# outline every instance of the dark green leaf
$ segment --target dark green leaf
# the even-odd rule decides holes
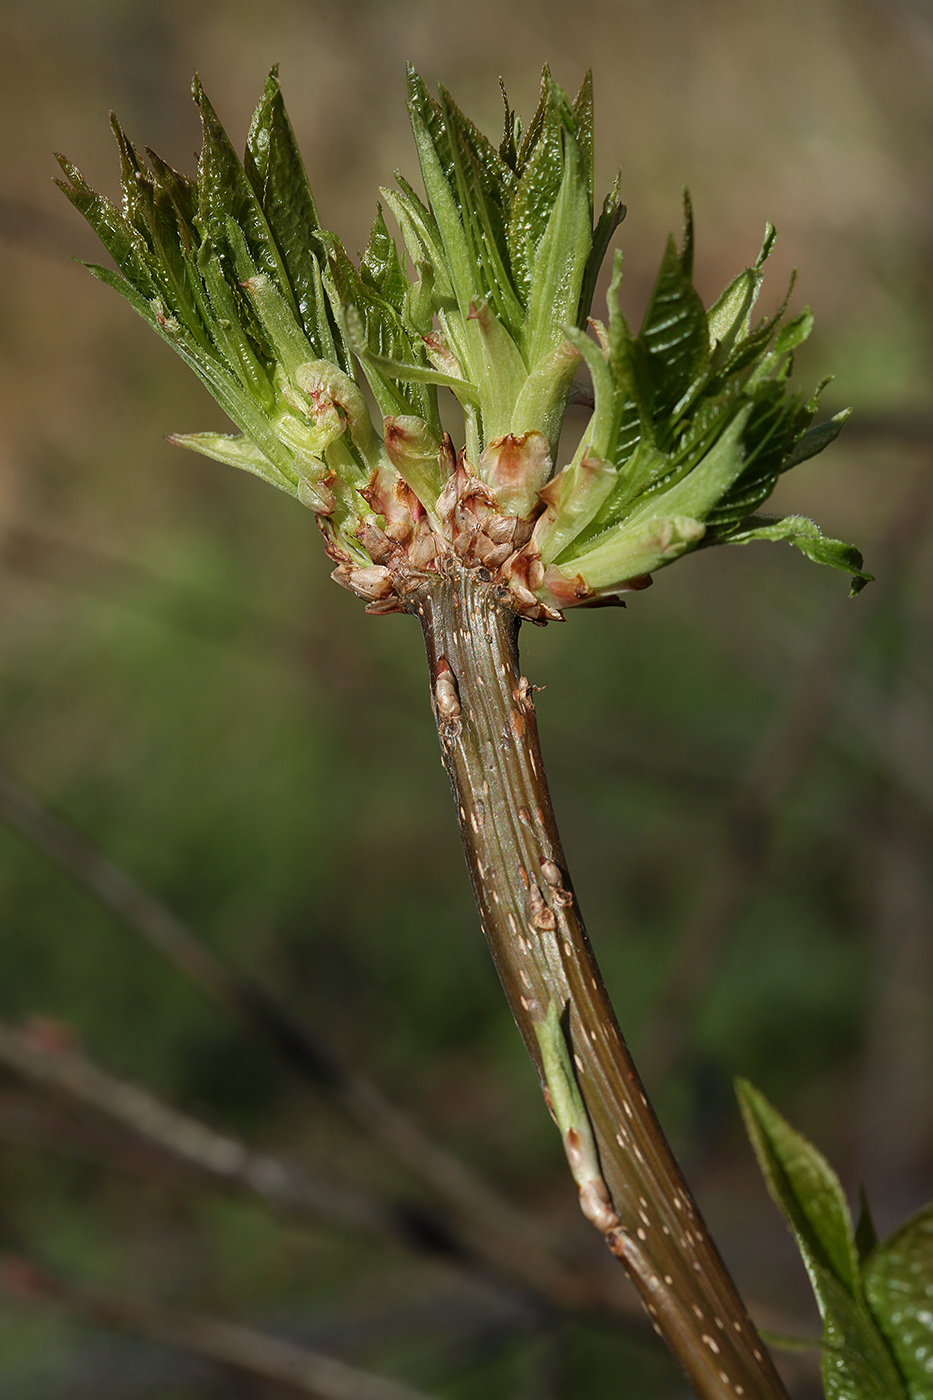
[[[504,212],[508,204],[508,188],[512,179],[511,172],[491,144],[463,114],[445,89],[440,87],[440,109],[451,160],[452,188],[471,255],[481,272],[479,299],[488,300],[496,314],[513,333],[521,326],[522,308],[514,290],[504,225]]]
[[[243,231],[258,269],[271,277],[288,301],[296,301],[277,246],[259,200],[210,102],[196,77],[192,91],[200,112],[202,125],[202,146],[198,170],[199,224],[203,237],[213,245],[217,256],[225,255],[227,218],[231,218]]]
[[[153,328],[180,356],[198,376],[235,425],[250,437],[286,479],[292,474],[292,454],[273,432],[265,415],[245,390],[236,375],[216,357],[205,355],[199,346],[189,338],[181,325],[168,321],[117,272],[88,263],[88,270],[101,281],[114,288]]]
[[[625,217],[626,208],[619,200],[621,175],[619,174],[606,197],[592,237],[592,245],[583,278],[576,320],[576,326],[583,328],[590,311],[599,273],[614,233]]]
[[[517,160],[517,168],[520,174],[527,165],[535,149],[543,134],[550,100],[550,93],[552,85],[549,68],[546,63],[542,69],[542,74],[538,104],[519,146]]]
[[[655,418],[668,414],[707,364],[709,355],[709,337],[705,310],[684,266],[684,258],[689,261],[690,237],[685,235],[683,254],[678,253],[673,238],[669,239],[662,265],[638,336],[639,354],[636,366],[641,396]]]
[[[548,78],[542,86],[542,97],[522,147],[519,160],[520,177],[513,190],[507,229],[507,240],[515,287],[523,301],[527,301],[530,290],[536,252],[545,231],[560,190],[563,177],[564,131],[572,119],[565,95]]]
[[[321,228],[307,176],[287,114],[274,67],[269,76],[262,99],[254,115],[248,137],[244,170],[261,206],[277,249],[304,328],[319,358],[331,359],[347,372],[351,372],[350,354],[341,341],[330,313],[322,284],[319,256]]]
[[[571,107],[574,120],[574,134],[584,158],[584,166],[589,196],[590,217],[592,221],[594,196],[594,114],[592,69],[587,72]]]
[[[565,130],[562,142],[562,180],[544,232],[536,247],[527,298],[527,316],[519,333],[529,369],[565,338],[565,327],[573,322],[579,308],[582,283],[592,248],[592,233],[582,154],[573,134]]]
[[[861,1185],[859,1192],[859,1214],[855,1228],[855,1241],[859,1260],[863,1262],[879,1242],[875,1224],[864,1187]]]
[[[435,219],[403,177],[396,173],[399,191],[382,188],[381,192],[400,225],[407,250],[412,262],[419,268],[426,262],[432,269],[433,289],[438,305],[455,303],[455,295],[443,253],[443,241]]]
[[[199,268],[210,299],[213,337],[227,365],[237,377],[244,389],[268,409],[274,405],[274,392],[268,375],[260,357],[259,347],[253,341],[246,327],[254,319],[239,288],[234,291],[227,279],[219,257],[204,246],[199,257]]]
[[[187,217],[191,207],[190,189],[186,189],[181,177],[161,162],[154,164],[154,174],[143,163],[113,115],[111,125],[120,150],[125,217],[145,239],[149,252],[148,264],[151,276],[168,308],[197,339],[208,344],[202,321],[203,304],[192,250],[196,245],[197,236]]]
[[[351,338],[383,415],[412,414],[423,419],[437,436],[441,434],[434,383],[399,379],[384,371],[384,362],[394,362],[429,369],[421,340],[407,330],[395,308],[364,280],[349,258],[341,242],[332,235],[326,235],[329,254],[329,268],[334,294],[348,323],[353,320]]]
[[[851,408],[840,411],[827,421],[807,429],[799,438],[781,465],[782,473],[820,453],[837,437],[851,414]]]
[[[826,1400],[911,1400],[890,1350],[867,1307],[855,1299],[833,1274],[816,1264],[811,1274],[814,1290],[820,1302],[823,1325],[821,1370]]]
[[[865,1303],[849,1211],[838,1179],[822,1155],[801,1135],[747,1081],[738,1080],[736,1087],[743,1118],[770,1194],[790,1226],[805,1264],[823,1319],[822,1373],[827,1400],[908,1400],[900,1375],[885,1341]]]
[[[750,317],[758,296],[763,279],[761,269],[757,266],[745,270],[729,284],[708,313],[708,321],[711,350],[717,365],[724,364],[729,358],[737,342],[748,334]]]
[[[87,184],[77,167],[61,155],[57,155],[58,162],[70,182],[57,181],[58,186],[88,222],[123,274],[143,297],[155,295],[156,287],[149,268],[148,249],[141,235],[128,220],[122,217],[109,200],[93,191]]]
[[[932,1203],[919,1211],[872,1253],[863,1265],[863,1276],[868,1302],[906,1380],[909,1400],[933,1400],[933,1207]]]
[[[457,184],[449,138],[440,108],[413,70],[409,68],[409,114],[431,216],[439,232],[444,251],[435,264],[436,272],[442,269],[448,274],[461,314],[466,316],[471,303],[483,294],[479,272],[464,229],[456,194]]]
[[[502,160],[513,173],[517,166],[517,149],[521,133],[521,124],[515,113],[510,106],[504,80],[500,77],[500,88],[504,106],[504,126],[503,137],[499,147],[499,154]]]
[[[800,420],[801,408],[798,395],[786,395],[782,384],[771,381],[764,384],[750,400],[753,406],[744,435],[744,461],[742,471],[734,484],[715,506],[708,519],[710,530],[717,534],[734,527],[761,505],[773,490],[786,458],[801,428]],[[803,413],[803,423],[809,422],[809,414]]]

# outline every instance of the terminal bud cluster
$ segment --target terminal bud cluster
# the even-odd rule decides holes
[[[774,230],[768,227],[761,252],[707,311],[692,284],[693,222],[688,199],[682,244],[669,240],[648,307],[636,334],[621,313],[621,255],[616,254],[604,321],[589,317],[599,269],[622,217],[618,180],[597,208],[593,183],[593,108],[590,76],[572,100],[544,71],[539,104],[526,128],[505,101],[504,135],[497,146],[477,130],[442,87],[437,99],[409,72],[409,109],[425,197],[402,177],[381,193],[403,236],[401,252],[379,209],[359,263],[321,223],[273,70],[252,122],[242,162],[196,80],[204,139],[196,179],[179,174],[150,150],[144,160],[114,119],[122,167],[122,210],[94,191],[63,156],[63,190],[96,230],[117,267],[90,270],[119,291],[196,372],[230,417],[237,432],[174,434],[176,443],[253,473],[294,496],[316,515],[336,577],[379,612],[407,609],[419,582],[445,571],[445,561],[480,569],[520,616],[541,623],[574,607],[619,600],[683,554],[714,544],[785,538],[813,559],[848,571],[855,592],[869,579],[855,548],[824,536],[811,520],[758,513],[782,472],[820,451],[837,435],[846,414],[813,427],[820,389],[807,397],[789,387],[793,351],[810,333],[810,312],[752,320]],[[560,461],[561,428],[571,395],[591,403],[590,417],[572,459]],[[457,443],[443,430],[439,402],[442,391],[458,401],[464,427]]]

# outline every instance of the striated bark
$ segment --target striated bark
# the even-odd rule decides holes
[[[585,1105],[595,1135],[605,1192],[601,1205],[581,1195],[581,1205],[634,1281],[654,1323],[704,1400],[736,1396],[759,1400],[787,1400],[785,1390],[712,1241],[645,1094],[613,1012],[585,931],[566,867],[543,768],[530,683],[520,672],[517,641],[519,625],[505,589],[496,587],[482,568],[466,569],[451,559],[409,596],[409,607],[421,620],[429,665],[432,697],[444,763],[452,785],[467,862],[484,932],[519,1030],[544,1083],[541,1052],[536,1030],[555,1001],[562,1013]]]

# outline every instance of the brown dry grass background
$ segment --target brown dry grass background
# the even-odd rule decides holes
[[[777,302],[793,265],[818,324],[798,370],[809,381],[834,372],[825,407],[856,406],[847,438],[780,488],[780,501],[861,545],[870,568],[892,523],[912,500],[885,578],[844,613],[844,583],[781,548],[711,552],[665,574],[622,615],[596,613],[527,638],[528,674],[550,687],[538,704],[555,795],[584,908],[635,1049],[664,1064],[666,986],[681,931],[743,868],[729,801],[805,675],[803,724],[822,693],[807,663],[826,650],[832,698],[781,804],[762,867],[713,956],[702,941],[684,954],[688,989],[710,973],[710,996],[688,1014],[677,1064],[652,1085],[742,1283],[808,1324],[805,1286],[740,1138],[728,1077],[747,1072],[835,1158],[850,1191],[865,1178],[886,1229],[928,1195],[933,1152],[930,1098],[930,551],[919,486],[930,474],[933,13],[925,0],[721,0],[343,3],[6,2],[0,5],[0,240],[0,762],[171,902],[224,955],[288,990],[300,1011],[507,1189],[577,1230],[553,1140],[478,943],[430,728],[415,630],[400,619],[368,619],[329,583],[315,533],[299,508],[224,468],[169,448],[162,435],[223,424],[202,390],[117,299],[69,259],[99,257],[90,235],[51,184],[53,148],[68,153],[97,187],[116,194],[116,159],[106,121],[112,106],[132,138],[191,171],[199,138],[188,86],[195,69],[239,146],[267,69],[276,61],[323,219],[354,249],[364,244],[378,184],[415,167],[404,111],[404,60],[443,83],[487,131],[500,127],[499,74],[519,112],[531,110],[543,61],[568,88],[595,69],[598,185],[623,168],[625,307],[637,319],[687,184],[697,213],[698,283],[709,298],[756,253],[766,217],[779,228],[768,297]],[[221,1122],[377,1183],[395,1179],[352,1134],[313,1113],[266,1059],[11,833],[0,830],[0,1013],[14,1020],[36,1011],[65,1020],[96,1057]],[[417,1267],[326,1235],[286,1235],[248,1210],[32,1147],[14,1127],[29,1092],[11,1075],[0,1092],[0,1244],[31,1249],[77,1276],[230,1315],[348,1316],[375,1292],[426,1287]],[[32,1397],[214,1395],[211,1376],[152,1381],[152,1367],[82,1391],[87,1337],[12,1304],[0,1321],[0,1393]],[[435,1376],[409,1338],[399,1368],[449,1395],[538,1393],[523,1352]],[[566,1342],[592,1359],[588,1384],[552,1393],[599,1395],[618,1365],[604,1334]],[[630,1361],[634,1395],[678,1394],[676,1378]]]

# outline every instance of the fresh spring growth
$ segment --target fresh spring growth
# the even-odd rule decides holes
[[[252,121],[242,165],[198,82],[193,86],[204,129],[197,179],[182,176],[149,150],[146,164],[114,119],[122,166],[123,212],[89,188],[77,168],[60,156],[66,194],[94,228],[120,271],[91,266],[92,273],[118,290],[200,376],[239,432],[175,435],[175,442],[254,473],[298,498],[316,515],[339,581],[366,599],[372,612],[401,611],[422,582],[451,558],[485,571],[519,615],[537,621],[558,618],[570,607],[616,599],[686,552],[713,544],[785,538],[814,560],[848,571],[855,593],[869,580],[857,549],[823,536],[808,519],[757,514],[782,472],[816,454],[837,436],[847,414],[811,427],[819,398],[789,388],[793,351],[810,333],[811,313],[751,319],[775,233],[769,226],[760,255],[706,311],[692,284],[693,224],[688,200],[681,248],[670,239],[641,328],[633,333],[620,309],[621,258],[617,253],[603,320],[588,320],[601,262],[624,212],[616,183],[597,210],[594,200],[591,77],[572,101],[544,70],[539,105],[525,129],[505,100],[505,131],[498,148],[477,130],[442,87],[436,101],[416,74],[409,72],[409,106],[425,199],[401,176],[381,195],[402,232],[404,254],[387,229],[381,205],[359,263],[322,227],[273,70]],[[559,460],[560,429],[578,372],[591,380],[592,414],[572,461]],[[450,390],[463,412],[462,445],[444,433],[437,400],[440,388]],[[381,417],[374,425],[366,385]]]

